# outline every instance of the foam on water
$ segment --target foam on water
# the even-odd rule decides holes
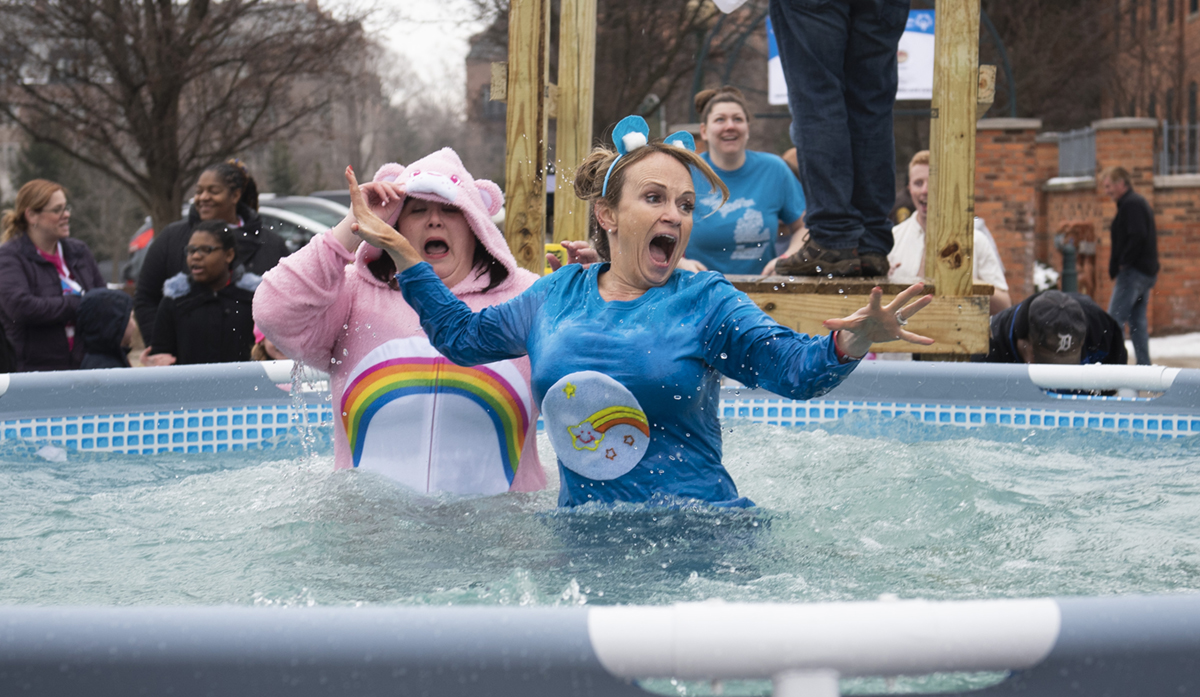
[[[726,465],[758,509],[728,512],[686,505],[555,510],[557,491],[480,498],[418,497],[367,471],[334,472],[327,447],[306,458],[301,450],[193,455],[124,456],[71,454],[66,463],[45,462],[16,446],[0,454],[0,604],[261,604],[265,605],[444,604],[558,605],[695,601],[713,598],[744,601],[870,600],[883,593],[930,598],[974,598],[1179,591],[1200,588],[1200,443],[1192,439],[1153,442],[1072,430],[964,430],[858,415],[823,430],[790,429],[732,421],[726,424]],[[543,435],[538,443],[549,473],[554,457]]]

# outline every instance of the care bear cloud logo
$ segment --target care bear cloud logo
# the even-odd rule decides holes
[[[563,376],[547,393],[542,406],[543,419],[553,447],[565,467],[587,478],[601,481],[615,479],[631,471],[645,455],[650,439],[650,430],[646,415],[632,393],[613,378],[595,371],[582,371]]]

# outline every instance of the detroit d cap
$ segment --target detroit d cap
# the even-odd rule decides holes
[[[1040,294],[1032,301],[1029,310],[1029,340],[1033,348],[1035,363],[1079,364],[1087,331],[1086,317],[1079,302],[1062,291],[1050,290]]]

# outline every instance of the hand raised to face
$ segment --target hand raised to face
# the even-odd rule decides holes
[[[399,232],[389,225],[374,212],[357,180],[351,167],[347,167],[345,174],[350,190],[352,211],[356,220],[351,229],[362,239],[368,243],[387,252],[393,259],[399,273],[421,261],[420,255]]]

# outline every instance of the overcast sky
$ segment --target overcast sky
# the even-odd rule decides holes
[[[392,51],[429,85],[445,85],[446,94],[460,103],[465,97],[465,77],[464,60],[468,50],[467,38],[482,29],[482,24],[469,21],[470,7],[466,0],[333,0],[328,4],[371,9],[373,21],[367,24],[368,32]]]

